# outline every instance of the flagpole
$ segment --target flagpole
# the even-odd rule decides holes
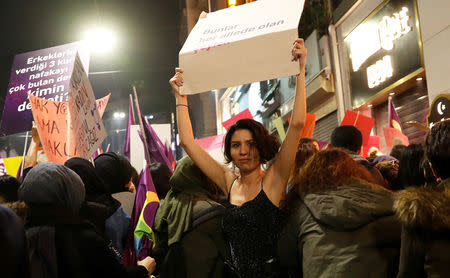
[[[131,111],[133,122],[134,123],[136,123],[135,116],[134,108],[132,104],[133,103],[132,94],[129,94],[129,98],[131,105]],[[133,89],[135,93],[135,88],[133,85]]]
[[[136,90],[135,86],[133,86],[133,90],[135,98],[135,103],[137,111],[139,122],[140,127],[143,139],[143,143],[146,154],[147,153],[149,158],[151,159],[147,142],[147,138],[145,133],[143,121],[141,115],[142,115],[141,112],[138,99]],[[148,161],[149,164],[152,161]]]
[[[27,141],[28,137],[29,131],[26,132],[25,140],[24,149],[23,153],[22,164],[20,176],[24,175],[23,174],[24,166],[26,165],[24,165],[27,147],[28,139]]]

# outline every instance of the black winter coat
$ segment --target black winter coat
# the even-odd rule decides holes
[[[67,278],[76,277],[91,278],[106,277],[134,277],[147,278],[148,274],[147,270],[141,266],[126,268],[117,261],[113,252],[104,237],[97,232],[92,224],[74,215],[69,211],[62,209],[57,210],[53,208],[35,208],[31,208],[26,221],[26,230],[29,248],[32,272],[32,277],[62,277]]]

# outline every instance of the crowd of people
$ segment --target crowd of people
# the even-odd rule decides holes
[[[332,133],[329,146],[320,150],[317,141],[311,138],[300,138],[306,115],[305,65],[307,52],[302,39],[296,39],[292,49],[293,61],[299,65],[294,103],[289,129],[282,143],[258,122],[250,119],[239,120],[228,129],[224,142],[225,165],[216,161],[195,141],[189,117],[187,96],[179,95],[179,89],[183,84],[183,70],[177,68],[170,83],[175,92],[178,128],[181,144],[188,155],[178,161],[173,172],[164,164],[154,163],[149,166],[160,204],[154,219],[155,242],[150,256],[139,256],[136,265],[126,266],[122,263],[130,230],[130,221],[139,175],[125,156],[110,152],[98,156],[93,162],[79,157],[70,158],[64,165],[48,162],[37,163],[32,151],[28,153],[32,161],[20,181],[10,176],[0,176],[0,265],[1,277],[235,277],[447,277],[450,272],[450,188],[450,120],[440,122],[431,128],[424,143],[394,147],[389,155],[361,156],[362,134],[356,127],[348,125],[337,127]]]

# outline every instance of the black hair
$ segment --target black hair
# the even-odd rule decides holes
[[[446,120],[441,122],[440,122],[433,126],[428,133],[426,139],[426,155],[434,170],[442,179],[446,179],[450,177],[449,164],[450,166],[450,120]]]
[[[406,148],[406,146],[402,144],[397,144],[399,145],[394,145],[389,155],[397,159],[398,160],[400,160],[401,154]]]
[[[4,176],[0,176],[0,199],[3,198],[4,203],[9,202],[14,202],[18,200],[18,190],[20,185],[18,180],[14,177],[9,175],[2,175]]]
[[[332,133],[330,144],[334,147],[338,147],[343,148],[349,150],[353,152],[359,152],[361,148],[362,144],[362,134],[359,129],[352,125],[343,125],[335,128]]]
[[[420,144],[409,144],[402,153],[399,161],[398,182],[400,189],[410,186],[422,186],[425,184],[425,180],[424,171],[422,167],[422,161],[424,157],[424,147]]]
[[[164,199],[168,191],[171,189],[169,181],[172,175],[172,171],[170,169],[166,164],[160,163],[156,162],[158,163],[153,163],[149,165],[149,168],[155,188],[159,199]]]
[[[264,126],[260,123],[254,120],[250,119],[241,119],[231,126],[228,131],[225,137],[224,142],[224,155],[227,163],[230,163],[232,160],[230,149],[231,149],[231,139],[234,133],[238,130],[248,130],[252,135],[253,139],[256,143],[255,146],[259,153],[260,159],[260,163],[265,163],[273,159],[278,152],[279,148],[281,144],[279,140],[276,136],[270,134]]]

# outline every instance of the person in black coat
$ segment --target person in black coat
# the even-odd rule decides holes
[[[108,244],[91,223],[79,217],[79,211],[85,196],[85,189],[82,181],[77,174],[65,166],[49,162],[44,162],[32,168],[24,180],[19,190],[19,199],[24,201],[30,209],[25,224],[29,248],[29,253],[32,277],[138,277],[147,278],[155,266],[154,260],[149,257],[138,263],[137,267],[126,268],[117,261],[113,252],[108,246]]]
[[[448,277],[450,272],[450,223],[450,119],[434,125],[426,136],[426,155],[429,161],[431,169],[439,183],[437,186],[411,187],[398,193],[395,204],[396,213],[403,224],[400,262],[398,278],[410,277]]]

